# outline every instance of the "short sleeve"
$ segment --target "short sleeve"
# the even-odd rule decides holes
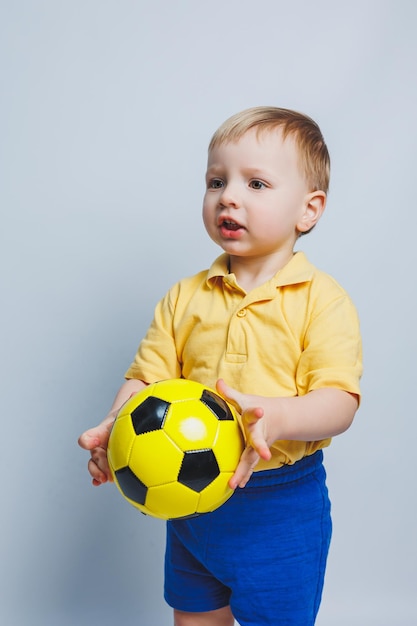
[[[175,305],[177,288],[175,285],[156,306],[152,322],[136,353],[134,360],[125,374],[126,379],[134,378],[143,380],[148,383],[181,377],[181,365],[178,361],[173,330],[173,316]]]
[[[303,349],[300,357],[296,375],[299,396],[315,389],[327,387],[337,388],[360,396],[360,388],[359,384],[362,373],[362,350],[359,321],[356,309],[347,294],[342,292],[325,301],[321,300],[315,304],[314,310],[310,314],[309,322],[305,332]]]

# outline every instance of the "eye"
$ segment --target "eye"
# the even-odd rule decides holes
[[[266,184],[261,181],[257,179],[253,179],[249,184],[249,185],[252,189],[259,190],[266,188]]]
[[[213,178],[208,181],[207,186],[208,189],[220,189],[224,186],[224,182],[219,178]]]

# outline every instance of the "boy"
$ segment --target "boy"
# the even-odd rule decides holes
[[[80,446],[92,452],[88,468],[96,486],[110,479],[105,450],[114,416],[129,396],[155,380],[183,377],[214,387],[239,410],[247,446],[230,484],[236,493],[215,512],[187,520],[168,521],[165,567],[165,599],[174,609],[175,626],[232,626],[235,618],[241,626],[282,625],[313,626],[319,608],[331,531],[330,509],[321,450],[351,425],[360,400],[361,346],[357,314],[346,292],[330,277],[312,266],[301,252],[293,253],[296,240],[315,226],[324,211],[329,178],[329,157],[321,131],[312,119],[291,110],[258,106],[233,116],[218,129],[209,146],[203,218],[207,233],[224,251],[208,270],[178,282],[157,305],[153,322],[141,344],[108,416],[101,424],[80,436]]]

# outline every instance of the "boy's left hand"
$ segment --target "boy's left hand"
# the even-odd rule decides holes
[[[268,437],[267,420],[264,415],[264,410],[258,403],[263,399],[259,396],[244,394],[230,387],[220,378],[216,385],[217,391],[229,402],[234,405],[241,415],[241,421],[245,436],[246,446],[236,470],[229,482],[229,486],[233,489],[237,487],[244,487],[250,478],[260,458],[267,460],[271,459],[271,454],[268,443]]]

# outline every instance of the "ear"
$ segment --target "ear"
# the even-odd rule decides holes
[[[297,230],[302,233],[308,232],[310,230],[315,226],[323,214],[326,204],[326,193],[320,190],[318,190],[310,193],[306,196],[303,214],[296,225]]]

